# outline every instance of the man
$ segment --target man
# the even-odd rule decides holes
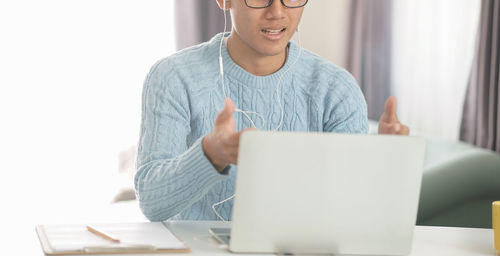
[[[349,73],[311,53],[304,50],[290,40],[297,28],[307,0],[229,0],[216,0],[220,7],[230,10],[233,28],[226,42],[220,33],[210,41],[181,51],[156,63],[151,70],[144,84],[141,130],[138,152],[135,186],[142,211],[151,221],[160,221],[168,219],[216,219],[217,214],[211,207],[222,201],[217,210],[225,221],[231,218],[232,201],[226,201],[234,192],[239,135],[254,124],[259,129],[269,130],[312,131],[345,133],[366,133],[368,129],[366,104],[358,85]],[[380,121],[379,133],[408,134],[409,130],[397,120],[395,98],[389,98]],[[222,76],[219,64],[219,53],[222,59],[224,70]],[[234,114],[235,105],[247,112]],[[222,103],[225,107],[220,111]]]

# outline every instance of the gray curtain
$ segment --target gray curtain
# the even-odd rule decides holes
[[[224,30],[224,20],[223,11],[218,6],[216,0],[176,0],[175,5],[175,12],[176,46],[177,50],[204,42],[209,40],[216,34]],[[229,10],[227,13],[227,31],[231,31],[231,24]]]
[[[366,98],[368,109],[368,117],[377,121],[384,110],[385,100],[391,95],[391,43],[392,31],[391,27],[392,5],[392,0],[351,0],[350,17],[350,25],[348,41],[347,64],[347,68],[357,80]]]
[[[500,114],[499,110],[500,106],[499,102],[500,96],[500,82],[499,78],[500,72],[500,0],[481,0],[480,26],[478,32],[476,49],[464,105],[460,135],[460,139],[466,142],[495,151],[500,153]]]

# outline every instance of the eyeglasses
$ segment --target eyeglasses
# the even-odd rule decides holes
[[[272,4],[274,0],[245,0],[245,3],[248,7],[257,9],[266,8],[272,5]],[[308,0],[280,0],[283,5],[288,8],[299,8],[304,6],[307,4]]]

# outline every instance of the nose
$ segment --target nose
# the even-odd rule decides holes
[[[271,19],[281,19],[284,17],[284,13],[286,8],[282,3],[280,0],[274,0],[270,6],[266,8],[267,12],[266,14],[266,18]]]

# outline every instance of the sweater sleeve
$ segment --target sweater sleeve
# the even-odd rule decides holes
[[[166,59],[154,65],[147,77],[143,87],[142,106],[142,115],[137,157],[137,171],[134,181],[137,197],[143,214],[151,221],[162,221],[173,217],[199,200],[219,181],[227,177],[218,173],[206,156],[202,148],[202,138],[197,139],[192,145],[187,145],[187,137],[191,131],[190,124],[190,113],[188,96],[184,87],[173,66]]]
[[[367,105],[361,90],[356,81],[347,71],[343,70],[336,73],[333,80],[330,84],[330,89],[325,100],[325,110],[323,120],[325,120],[323,130],[327,132],[344,133],[368,133],[368,128]]]

